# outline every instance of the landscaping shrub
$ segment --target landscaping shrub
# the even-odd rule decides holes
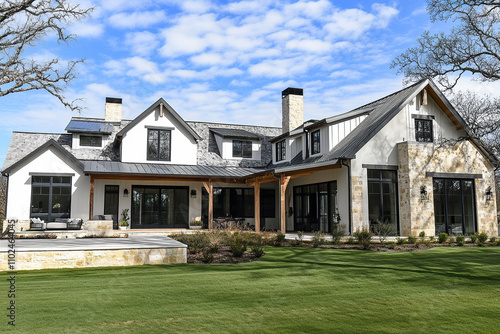
[[[340,243],[341,238],[345,236],[345,228],[343,225],[337,224],[332,224],[331,228],[332,242],[334,244],[339,245]]]
[[[477,235],[470,235],[470,237],[471,243],[475,244],[477,240]]]
[[[243,238],[244,237],[238,233],[240,232],[235,232],[235,233],[228,237],[228,245],[232,254],[236,257],[241,257],[247,249],[247,240]]]
[[[261,244],[259,245],[256,244],[251,246],[251,251],[254,255],[257,259],[258,258],[262,257],[265,253]]]
[[[352,245],[356,243],[355,240],[355,238],[353,237],[349,237],[347,241],[348,244]]]
[[[421,231],[419,235],[419,237],[423,239],[424,237],[425,239],[425,231]]]
[[[407,241],[403,238],[398,238],[400,237],[396,238],[396,242],[398,245],[402,245]]]
[[[207,263],[212,263],[214,260],[214,253],[212,248],[205,248],[202,253],[202,262]]]
[[[443,233],[445,232],[441,233],[440,233],[438,237],[439,244],[440,243],[445,243],[447,241],[448,237],[447,233]]]
[[[408,236],[408,243],[413,244],[415,244],[417,240],[417,238],[413,236]]]
[[[459,246],[463,246],[465,243],[465,237],[461,235],[459,235],[456,237],[456,241]]]
[[[356,239],[358,243],[362,248],[363,249],[368,249],[370,245],[370,240],[371,242],[372,235],[368,229],[358,229],[357,231],[353,233],[353,235]]]
[[[388,221],[382,222],[378,220],[372,225],[372,229],[375,235],[379,237],[382,243],[386,240],[389,235],[394,235],[396,232],[396,226]]]
[[[450,236],[448,240],[448,243],[451,245],[455,243],[455,237],[451,236]]]
[[[433,242],[435,237],[434,236],[430,236],[429,238],[430,242]]]
[[[223,245],[227,244],[227,239],[228,237],[226,232],[224,232],[217,230],[212,230],[210,231],[205,233],[208,239],[208,241],[213,252],[216,253],[219,251],[220,247],[225,246]]]
[[[492,243],[495,243],[496,241],[496,237],[492,237],[488,240]]]
[[[326,241],[323,233],[319,231],[315,231],[313,234],[312,241],[313,247],[316,248],[325,243]]]
[[[484,244],[488,239],[488,238],[487,234],[483,232],[484,233],[481,233],[477,235],[478,243],[480,244]]]
[[[388,241],[387,243],[386,241],[387,248],[390,249],[395,249],[396,243],[392,241]]]
[[[280,231],[278,231],[275,237],[275,238],[274,242],[275,246],[281,246],[281,245],[285,239],[285,234],[284,234]]]

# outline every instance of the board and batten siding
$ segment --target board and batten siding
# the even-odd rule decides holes
[[[197,161],[197,145],[196,141],[190,133],[168,112],[164,112],[163,117],[159,117],[159,108],[157,108],[148,115],[127,132],[123,138],[121,145],[121,162],[127,162],[146,163],[150,162],[157,163],[176,164],[195,165]],[[155,129],[171,129],[171,161],[155,161],[147,160],[147,150],[148,128]]]

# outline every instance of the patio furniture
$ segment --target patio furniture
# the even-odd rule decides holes
[[[67,229],[70,230],[80,230],[82,227],[83,220],[79,218],[74,218],[76,219],[68,219],[67,225]]]
[[[41,231],[46,229],[46,225],[45,221],[44,221],[39,218],[31,218],[30,226],[30,230],[35,231]]]
[[[56,218],[55,222],[48,222],[46,225],[46,229],[49,230],[49,229],[54,230],[60,230],[67,229],[67,223],[68,219],[66,218]]]

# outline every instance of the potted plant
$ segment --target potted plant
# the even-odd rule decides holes
[[[190,221],[190,229],[201,229],[202,227],[202,221],[200,220],[195,220],[197,219]]]
[[[121,215],[121,221],[119,225],[119,229],[122,230],[126,230],[129,224],[128,223],[128,222],[130,218],[128,214],[129,210],[128,207],[127,209],[123,209]]]

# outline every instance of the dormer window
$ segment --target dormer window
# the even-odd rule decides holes
[[[415,119],[415,140],[418,142],[433,142],[433,132],[432,119]]]
[[[276,161],[282,161],[286,159],[286,140],[282,140],[282,141],[276,143]]]
[[[320,130],[315,130],[317,131],[311,132],[311,153],[312,155],[320,153],[321,149],[320,148]]]
[[[171,130],[148,129],[148,135],[147,160],[164,161],[171,161]]]
[[[247,141],[233,140],[233,157],[242,158],[252,158],[252,143],[251,141]]]
[[[98,148],[102,147],[102,138],[101,136],[81,135],[80,136],[80,146],[94,147],[98,147]]]

